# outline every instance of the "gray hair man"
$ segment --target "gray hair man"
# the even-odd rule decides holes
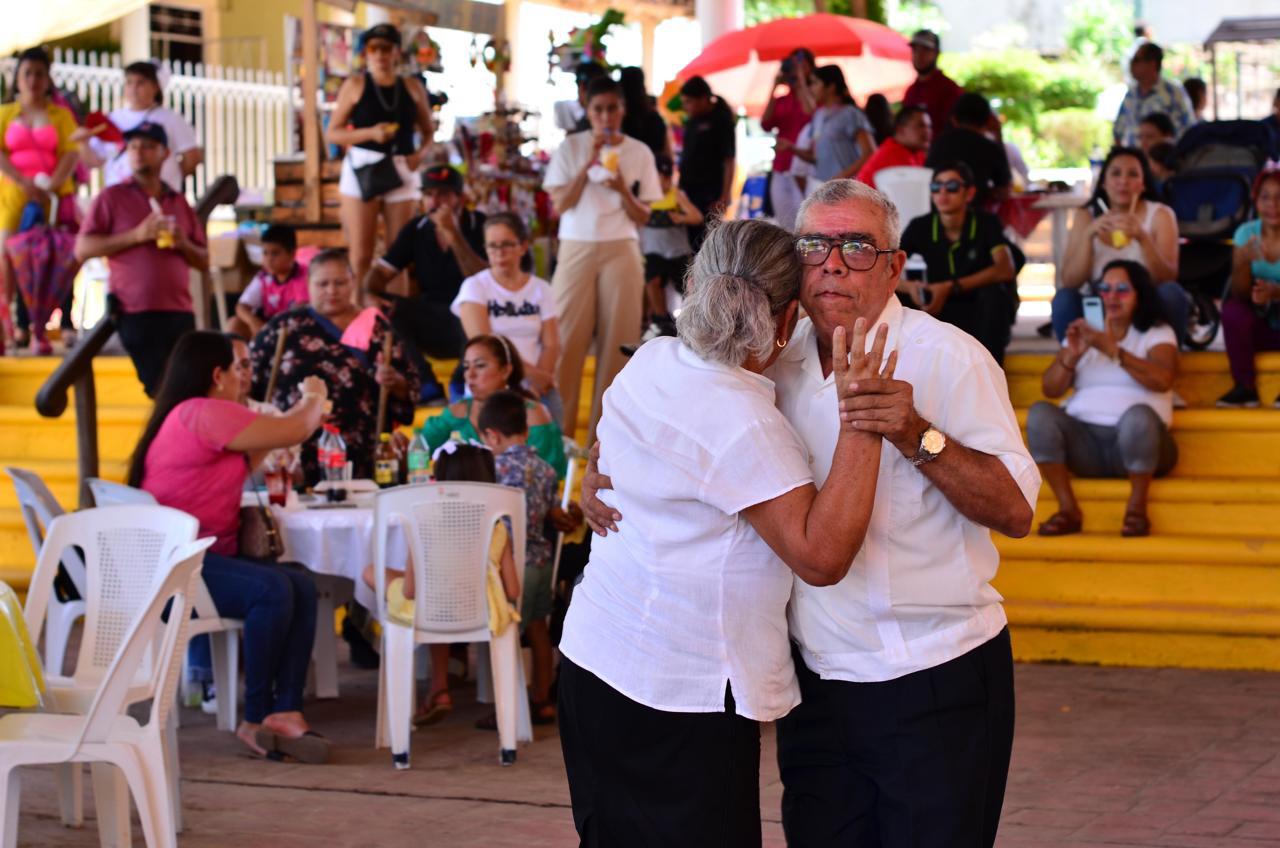
[[[795,249],[804,267],[799,300],[807,314],[767,374],[775,383],[777,404],[807,447],[817,484],[825,483],[833,446],[843,428],[880,434],[884,441],[868,535],[844,579],[822,588],[795,581],[788,614],[803,702],[778,723],[778,757],[783,786],[783,823],[789,845],[894,848],[909,846],[992,846],[998,824],[1012,745],[1014,711],[1012,654],[1001,597],[990,584],[999,563],[989,530],[1020,538],[1030,531],[1040,479],[1013,414],[1003,373],[983,346],[963,331],[900,304],[894,293],[906,257],[898,248],[900,225],[897,209],[883,194],[851,179],[825,182],[799,209]],[[893,376],[857,380],[845,401],[838,398],[831,337],[838,326],[848,332],[860,318],[869,326],[888,325],[886,351],[898,353]],[[621,516],[594,498],[594,491],[611,483],[590,469],[584,484],[584,510],[596,532],[614,528]],[[841,421],[829,414],[839,404]]]
[[[823,453],[840,428],[819,413],[840,402],[843,425],[881,434],[885,441],[871,526],[847,576],[836,586],[818,589],[796,583],[789,612],[790,633],[797,645],[802,704],[778,724],[779,765],[784,786],[783,821],[789,844],[813,846],[993,845],[998,824],[1012,744],[1014,711],[1012,654],[1001,597],[990,584],[999,563],[989,530],[1020,538],[1029,532],[1041,478],[1023,443],[1002,372],[984,348],[961,330],[901,305],[894,294],[904,262],[897,209],[881,193],[853,180],[828,181],[800,207],[795,248],[804,266],[800,300],[808,316],[770,372],[777,386],[778,405],[810,450],[818,483],[827,476]],[[836,326],[851,327],[858,318],[890,327],[887,349],[899,352],[894,377],[859,381],[855,397],[837,402],[829,339]]]

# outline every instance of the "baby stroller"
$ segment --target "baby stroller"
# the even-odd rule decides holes
[[[1177,144],[1179,172],[1164,183],[1165,202],[1175,211],[1179,232],[1179,281],[1192,299],[1186,334],[1187,347],[1202,351],[1214,340],[1221,322],[1217,302],[1229,287],[1232,258],[1232,237],[1237,227],[1251,216],[1251,184],[1267,159],[1275,155],[1276,140],[1269,126],[1257,121],[1209,121],[1189,128]]]

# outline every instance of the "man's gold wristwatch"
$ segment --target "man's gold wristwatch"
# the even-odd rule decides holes
[[[921,435],[917,453],[909,459],[913,466],[917,467],[936,459],[946,445],[946,436],[931,425]]]

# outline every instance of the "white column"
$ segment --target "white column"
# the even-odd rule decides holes
[[[520,53],[517,49],[519,42],[521,0],[506,0],[500,18],[500,26],[494,36],[503,41],[510,58],[510,64],[506,73],[500,76],[497,81],[497,90],[504,93],[508,104],[515,104],[519,102],[518,82],[521,78],[520,71],[522,63],[519,61]]]
[[[743,0],[696,0],[695,6],[697,19],[700,25],[702,41],[704,46],[724,34],[744,27],[744,7]]]
[[[125,64],[151,58],[150,33],[150,10],[148,6],[144,6],[126,15],[121,19],[121,50],[122,58]]]
[[[657,21],[650,17],[644,17],[639,20],[642,42],[642,61],[641,66],[644,72],[646,83],[651,93],[660,93],[662,83],[655,78],[654,67],[655,34]]]

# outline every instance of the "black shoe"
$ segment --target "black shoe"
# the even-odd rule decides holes
[[[1257,408],[1260,404],[1259,397],[1256,389],[1243,387],[1237,385],[1218,399],[1215,405],[1219,408]]]
[[[1053,334],[1053,327],[1052,322],[1047,322],[1037,327],[1036,332],[1039,337],[1048,338]]]
[[[366,639],[360,629],[354,623],[350,614],[343,619],[342,637],[348,644],[350,651],[350,657],[352,664],[361,669],[372,670],[378,669],[380,662],[380,655]]]

